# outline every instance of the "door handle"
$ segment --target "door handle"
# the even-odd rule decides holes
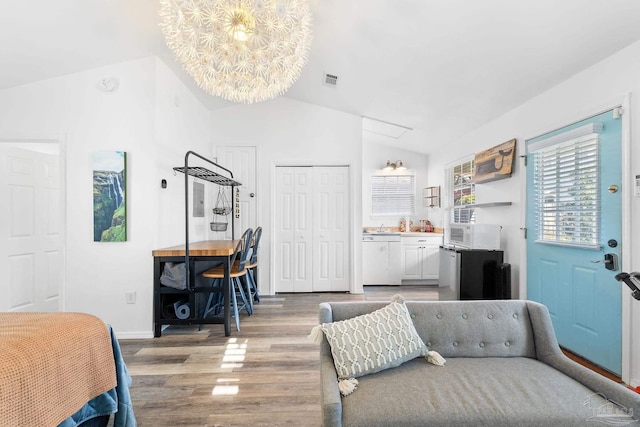
[[[601,260],[591,261],[591,263],[604,263],[607,270],[616,271],[618,270],[618,258],[617,254],[611,253],[607,254],[604,254],[604,259]]]
[[[615,279],[626,284],[630,288],[632,292],[632,297],[636,299],[636,300],[640,300],[640,290],[633,281],[640,284],[640,273],[636,272],[628,273],[623,272],[615,276]]]

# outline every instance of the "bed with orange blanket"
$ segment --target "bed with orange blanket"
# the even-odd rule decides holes
[[[106,324],[92,315],[77,313],[13,313],[0,313],[0,426],[57,426],[83,408],[86,403],[117,386],[117,378],[112,335]]]

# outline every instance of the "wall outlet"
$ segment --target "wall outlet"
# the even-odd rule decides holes
[[[125,296],[127,304],[135,304],[136,300],[136,292],[125,292]]]

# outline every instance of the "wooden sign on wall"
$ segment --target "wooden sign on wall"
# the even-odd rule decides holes
[[[516,139],[512,139],[504,143],[489,149],[476,153],[474,160],[474,165],[473,182],[480,183],[492,181],[511,177],[512,174],[516,148]]]

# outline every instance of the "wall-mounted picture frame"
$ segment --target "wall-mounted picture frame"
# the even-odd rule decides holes
[[[93,202],[94,224],[94,242],[122,242],[127,241],[126,212],[126,151],[100,151],[93,153]]]
[[[474,159],[473,183],[483,183],[508,178],[512,176],[516,149],[516,138],[486,150],[476,153]]]

